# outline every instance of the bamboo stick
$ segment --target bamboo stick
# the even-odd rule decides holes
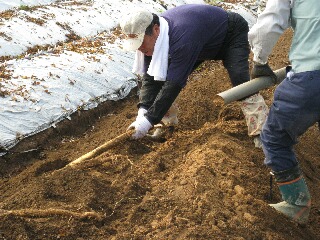
[[[123,141],[127,139],[131,136],[134,131],[135,130],[128,130],[128,131],[108,141],[91,151],[85,154],[73,161],[69,163],[66,167],[71,166],[69,167],[73,167],[78,164],[86,160],[90,159],[99,155],[109,149],[117,145]]]

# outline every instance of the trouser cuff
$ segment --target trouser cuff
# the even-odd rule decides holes
[[[301,169],[300,169],[299,165],[296,165],[296,166],[287,170],[275,172],[273,170],[272,173],[274,174],[275,180],[277,183],[281,183],[290,181],[294,180],[298,178],[302,175]]]

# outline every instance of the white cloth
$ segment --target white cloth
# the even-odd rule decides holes
[[[139,75],[142,75],[146,73],[146,70],[144,68],[144,55],[141,51],[137,50],[136,50],[135,54],[135,58],[134,60],[132,72]]]
[[[169,28],[167,21],[163,18],[159,16],[160,26],[160,32],[155,44],[154,50],[150,64],[148,70],[144,69],[144,55],[141,51],[137,50],[135,54],[135,57],[132,71],[136,74],[142,75],[147,72],[150,76],[153,76],[155,80],[164,81],[166,80],[168,67],[169,40],[168,32]]]
[[[249,32],[248,36],[252,51],[254,55],[253,60],[261,64],[266,64],[269,56],[278,39],[287,28],[290,27],[290,8],[293,6],[294,0],[268,0],[265,10],[259,15],[256,23]]]

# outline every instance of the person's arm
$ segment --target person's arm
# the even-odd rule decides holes
[[[156,81],[152,79],[155,85],[150,85],[149,91],[150,95],[147,94],[148,91],[142,91],[143,95],[141,97],[144,102],[149,104],[145,105],[139,103],[140,107],[138,113],[141,112],[141,116],[138,116],[134,122],[130,125],[128,129],[135,129],[135,133],[132,136],[132,138],[137,139],[144,137],[152,127],[155,124],[159,123],[171,106],[178,95],[182,88],[181,86],[177,85],[173,82],[168,80],[164,82]],[[160,82],[162,86],[158,93],[150,108],[146,109],[151,101],[151,100],[156,92],[151,86],[160,86]],[[145,90],[149,88],[145,88]]]
[[[140,92],[140,97],[139,108],[144,108],[148,110],[145,115],[148,120],[154,125],[160,122],[171,106],[183,87],[186,85],[187,78],[192,71],[194,66],[197,59],[198,54],[201,49],[200,44],[191,43],[180,45],[180,46],[171,52],[171,57],[169,61],[168,73],[166,81],[156,81],[152,76],[146,75],[142,82],[142,86]]]
[[[151,107],[150,107],[145,115],[149,122],[154,125],[160,122],[171,106],[180,92],[182,88],[182,87],[176,84],[172,81],[166,80],[163,84],[162,88],[161,89],[157,95]]]
[[[142,108],[147,110],[151,107],[155,100],[164,83],[164,81],[155,81],[153,76],[151,76],[147,74],[145,74],[142,79],[142,84],[140,89],[139,98],[138,109]]]
[[[279,38],[283,33],[290,25],[290,10],[291,0],[269,0],[266,5],[266,9],[259,15],[256,23],[251,29],[248,36],[249,40],[254,56],[253,61],[259,64],[267,64],[269,55],[271,54],[272,50]]]

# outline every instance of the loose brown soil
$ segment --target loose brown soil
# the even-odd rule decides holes
[[[237,103],[221,106],[214,104],[213,98],[216,94],[229,88],[230,84],[227,73],[220,62],[206,62],[197,72],[193,73],[187,86],[177,98],[180,109],[179,125],[171,136],[166,136],[166,140],[156,142],[149,139],[135,140],[126,140],[98,156],[82,163],[73,168],[64,166],[82,155],[123,133],[136,116],[136,105],[137,101],[136,88],[124,101],[108,102],[93,110],[74,114],[71,121],[67,120],[48,130],[24,140],[9,153],[1,158],[0,165],[1,182],[0,187],[0,239],[69,239],[119,240],[134,239],[236,239],[301,240],[320,239],[320,197],[319,193],[320,173],[320,136],[317,126],[313,126],[300,140],[295,149],[306,177],[313,199],[311,214],[307,226],[300,226],[273,210],[268,204],[280,201],[278,189],[274,186],[270,196],[270,170],[263,165],[264,156],[262,150],[255,148],[252,139],[247,136],[247,131],[243,116]],[[279,41],[270,58],[270,64],[273,69],[278,69],[289,64],[287,54],[293,33],[289,30]],[[274,87],[261,92],[270,106]]]

